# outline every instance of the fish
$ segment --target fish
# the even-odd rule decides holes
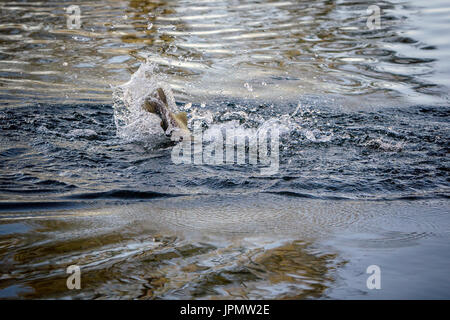
[[[155,114],[161,118],[161,122],[160,124],[166,135],[168,137],[173,141],[181,141],[185,138],[191,135],[191,133],[187,125],[187,116],[186,112],[174,113],[169,105],[166,95],[164,91],[160,86],[153,95],[149,95],[144,101],[143,105],[143,109],[151,113]]]

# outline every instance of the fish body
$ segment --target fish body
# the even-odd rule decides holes
[[[174,140],[182,140],[183,137],[191,135],[187,125],[187,115],[185,112],[173,113],[168,103],[167,98],[162,88],[158,88],[153,96],[148,96],[143,105],[143,109],[151,113],[158,115],[161,119],[161,126],[167,136]]]

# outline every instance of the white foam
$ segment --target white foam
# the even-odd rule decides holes
[[[145,99],[156,92],[157,88],[162,87],[166,95],[170,109],[174,112],[178,111],[172,91],[166,82],[164,76],[155,71],[155,66],[151,63],[143,63],[127,82],[114,88],[113,96],[114,108],[114,115],[117,136],[127,142],[143,141],[155,147],[167,139],[160,125],[161,119],[156,115],[145,111],[142,107]],[[189,113],[188,127],[193,128],[201,124],[204,132],[210,135],[223,130],[233,130],[235,136],[252,136],[260,130],[270,131],[273,127],[282,135],[289,134],[293,132],[300,132],[305,135],[307,140],[314,142],[328,142],[333,138],[332,134],[324,134],[318,130],[310,131],[304,129],[299,121],[305,111],[300,105],[292,115],[287,114],[283,115],[273,116],[268,119],[257,113],[251,113],[241,110],[219,112],[214,112],[204,107],[193,107],[191,103],[187,103],[182,109]],[[218,115],[219,122],[214,123],[217,119]],[[310,114],[313,110],[307,110]]]
[[[113,93],[114,115],[117,136],[123,139],[127,142],[136,141],[146,141],[150,143],[160,141],[163,136],[163,131],[160,125],[161,120],[158,116],[145,111],[142,107],[145,98],[154,93],[158,87],[168,88],[167,86],[158,75],[155,71],[155,66],[148,63],[143,63],[135,73],[131,77],[129,81],[122,85],[115,87]],[[172,104],[175,104],[171,91],[166,89],[165,91],[169,92],[168,99]]]

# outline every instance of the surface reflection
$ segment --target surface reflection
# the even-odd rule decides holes
[[[350,1],[267,1],[263,2],[221,1],[194,3],[190,1],[103,1],[68,2],[63,4],[55,2],[2,2],[0,33],[0,84],[3,104],[25,104],[38,101],[111,103],[111,86],[127,81],[141,62],[148,60],[158,65],[176,91],[177,99],[200,103],[212,98],[230,99],[236,97],[274,101],[299,99],[303,95],[326,95],[346,97],[349,104],[359,101],[350,97],[364,96],[368,104],[394,104],[415,102],[444,103],[448,97],[449,47],[438,38],[448,27],[448,5],[441,1],[433,2],[426,10],[415,1],[409,2],[385,1],[376,3],[381,7],[381,28],[372,30],[367,27],[367,9],[370,4]],[[81,29],[67,29],[65,8],[71,4],[81,6]]]

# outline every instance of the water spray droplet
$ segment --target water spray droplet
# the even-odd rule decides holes
[[[253,90],[252,86],[248,83],[245,83],[244,86],[249,92],[252,92]]]

